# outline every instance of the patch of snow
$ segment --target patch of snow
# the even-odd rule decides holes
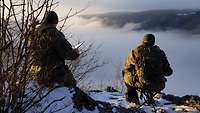
[[[182,16],[193,15],[197,13],[195,12],[191,12],[189,13],[178,13],[177,16]]]
[[[125,108],[129,108],[128,105],[129,104],[125,99],[124,95],[118,92],[109,92],[104,91],[100,92],[96,93],[98,92],[90,92],[90,96],[94,99],[100,101],[107,102],[114,106],[121,106]]]
[[[161,94],[157,94],[156,96],[155,94],[154,100],[156,101],[156,105],[159,106],[167,105],[171,103],[171,102],[166,100],[162,98],[161,99],[162,95]]]
[[[49,107],[45,113],[49,113],[53,111],[58,111],[56,110],[63,109],[58,112],[59,113],[64,113],[69,112],[69,113],[73,111],[74,110],[73,105],[74,105],[72,99],[74,92],[74,90],[73,89],[69,89],[65,87],[60,87],[62,88],[58,88],[54,90],[54,91],[50,93],[46,99],[41,102],[44,107],[48,105],[50,103],[56,100],[58,100],[62,98],[63,98],[63,100],[55,102],[55,103],[50,106],[52,107]]]
[[[180,112],[188,112],[199,113],[199,111],[193,108],[188,106],[182,106],[184,105],[180,106],[176,106],[175,111]]]
[[[54,90],[54,91],[50,93],[46,99],[41,102],[43,107],[47,106],[47,105],[55,100],[60,100],[58,99],[64,98],[63,100],[56,102],[55,103],[51,105],[51,107],[47,109],[45,113],[50,113],[56,111],[58,112],[55,113],[99,113],[99,111],[97,107],[93,111],[89,111],[85,108],[83,106],[83,110],[81,111],[79,111],[73,107],[74,105],[72,98],[73,98],[73,94],[75,93],[73,87],[72,89],[64,87],[61,87]],[[49,92],[47,91],[43,93]],[[63,109],[61,110],[58,109]],[[60,110],[58,111],[56,110]]]
[[[114,113],[118,112],[117,111],[115,107],[112,109],[112,112]]]

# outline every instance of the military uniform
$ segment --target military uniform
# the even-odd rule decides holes
[[[75,109],[76,108],[80,111],[84,105],[86,109],[90,110],[94,110],[96,105],[96,101],[94,100],[81,90],[80,88],[76,87],[76,81],[73,76],[73,75],[66,64],[65,66],[65,60],[74,60],[78,58],[79,54],[77,50],[78,49],[73,49],[71,44],[66,40],[64,34],[57,29],[56,26],[58,23],[58,18],[57,14],[53,11],[49,11],[46,15],[43,24],[38,30],[36,34],[33,34],[34,40],[30,46],[33,49],[33,53],[34,63],[32,67],[33,73],[36,73],[36,78],[38,82],[40,85],[44,85],[48,87],[53,87],[56,82],[60,85],[64,85],[65,87],[69,87],[73,88],[75,92],[73,96],[73,101]]]
[[[152,41],[152,43],[144,38],[143,41],[143,43],[139,46],[131,51],[128,56],[126,60],[125,60],[123,72],[123,78],[124,82],[127,87],[126,97],[129,102],[132,102],[139,103],[138,95],[136,90],[140,89],[145,90],[149,92],[159,92],[164,89],[166,80],[165,76],[168,76],[172,74],[172,70],[165,54],[158,46],[154,45],[154,42],[155,40]],[[159,66],[156,67],[156,70],[150,70],[148,73],[148,78],[149,82],[153,82],[146,85],[144,87],[144,82],[148,82],[146,81],[144,81],[144,75],[143,77],[141,73],[140,75],[140,68],[139,68],[142,62],[138,62],[141,57],[146,55],[144,49],[146,48],[147,49],[151,49],[151,53],[152,51],[154,55],[155,53],[155,60],[160,61]]]
[[[76,81],[73,76],[67,65],[65,65],[65,60],[75,60],[79,55],[72,47],[72,46],[65,38],[64,34],[58,30],[57,29],[54,25],[44,25],[39,28],[36,41],[36,47],[34,51],[35,59],[34,65],[39,66],[41,69],[38,70],[38,80],[42,83],[47,83],[47,85],[54,84],[56,83],[63,84],[66,86],[76,86]]]

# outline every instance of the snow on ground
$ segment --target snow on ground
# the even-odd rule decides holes
[[[57,89],[50,94],[47,99],[43,101],[45,104],[46,105],[56,99],[60,99],[60,98],[64,97],[66,98],[61,101],[57,102],[50,107],[45,113],[50,113],[51,111],[55,111],[61,108],[65,107],[64,109],[57,112],[58,113],[99,113],[99,111],[97,108],[93,111],[89,111],[85,109],[84,109],[80,112],[77,110],[73,108],[73,103],[72,98],[74,93],[73,89],[70,89],[62,87]],[[113,106],[119,106],[125,108],[130,108],[134,107],[134,104],[132,103],[127,102],[125,99],[124,94],[123,94],[119,92],[115,92],[97,91],[92,91],[88,93],[92,98],[98,101],[104,102],[108,102],[109,103]],[[156,108],[156,113],[180,113],[184,112],[193,113],[199,113],[198,110],[195,109],[187,106],[178,106],[171,104],[170,103],[170,102],[164,99],[160,98],[162,96],[158,95],[155,99],[156,101],[156,105],[155,110]],[[154,113],[154,111],[153,107],[144,105],[146,106],[141,106],[140,109],[148,113]],[[116,111],[115,107],[113,107],[112,111],[115,113]]]
[[[103,91],[101,92],[90,92],[89,95],[94,99],[100,101],[107,102],[114,106],[121,106],[127,108],[128,108],[129,104],[127,101],[125,101],[124,95],[122,93],[116,92],[109,92]]]
[[[72,89],[64,87],[59,87],[61,88],[57,88],[46,97],[43,101],[38,104],[37,108],[33,108],[30,112],[31,113],[36,113],[41,112],[41,109],[45,109],[46,106],[54,101],[57,101],[53,103],[44,113],[55,113],[53,112],[59,113],[99,113],[99,110],[97,108],[93,111],[89,111],[84,108],[82,108],[84,109],[80,112],[76,109],[73,108],[74,104],[72,99],[73,97],[74,92],[75,94],[74,89]],[[44,96],[47,92],[48,94],[48,89],[47,89],[43,92]]]
[[[124,95],[122,93],[118,92],[109,92],[104,91],[100,92],[91,92],[89,93],[92,98],[99,101],[102,101],[111,103],[111,105],[116,106],[121,106],[127,108],[134,107],[134,104],[132,103],[127,102],[125,99]],[[161,96],[162,95],[157,95],[156,98],[154,98],[156,101],[156,112],[159,113],[175,113],[180,112],[178,113],[182,112],[199,113],[198,110],[195,109],[187,106],[178,106],[171,104],[170,103],[170,102],[164,99],[160,98]],[[152,113],[154,111],[153,107],[149,106],[141,106],[141,109],[148,113]]]

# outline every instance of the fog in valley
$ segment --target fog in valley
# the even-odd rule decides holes
[[[128,24],[121,28],[106,27],[102,25],[100,21],[96,20],[95,21],[89,20],[85,20],[79,17],[75,17],[77,18],[73,18],[73,24],[66,32],[72,32],[73,38],[68,40],[73,43],[73,40],[78,39],[87,42],[82,46],[85,46],[90,43],[94,43],[96,47],[97,46],[102,45],[99,49],[97,54],[100,56],[100,60],[108,62],[105,66],[90,74],[91,76],[87,80],[91,82],[96,85],[92,85],[94,89],[102,88],[101,84],[113,86],[120,82],[122,78],[121,72],[123,65],[123,63],[129,52],[138,45],[141,43],[142,38],[145,33],[151,33],[155,34],[156,40],[156,44],[160,46],[160,48],[164,50],[172,67],[174,71],[173,75],[169,77],[164,92],[173,94],[177,95],[181,95],[190,94],[200,95],[199,81],[200,79],[199,72],[200,74],[200,59],[199,61],[200,55],[199,49],[200,41],[200,35],[195,35],[186,33],[176,30],[163,32],[145,31],[134,31],[130,30],[134,27],[134,24]]]

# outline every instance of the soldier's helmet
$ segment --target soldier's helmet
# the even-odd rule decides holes
[[[58,24],[58,14],[57,16],[56,12],[52,11],[48,11],[50,12],[47,12],[44,19],[44,23],[47,24]]]
[[[143,44],[147,44],[150,45],[148,44],[153,45],[155,44],[155,36],[152,34],[145,34],[143,40]]]

